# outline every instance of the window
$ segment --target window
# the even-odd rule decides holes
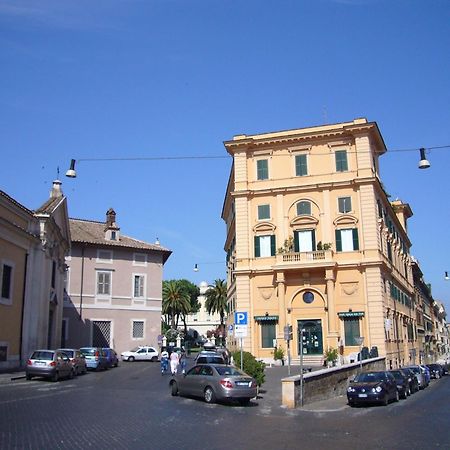
[[[336,251],[340,252],[351,251],[355,251],[359,250],[358,230],[355,228],[351,229],[341,229],[335,231],[336,237]]]
[[[98,271],[97,274],[97,295],[101,295],[110,296],[111,294],[111,272],[104,272]]]
[[[355,346],[359,345],[356,339],[360,337],[360,320],[353,318],[344,318],[345,341],[345,346]]]
[[[345,150],[340,150],[335,152],[336,171],[339,172],[343,172],[348,171],[347,151]]]
[[[10,265],[5,263],[2,265],[1,282],[1,298],[5,300],[12,300],[12,296],[11,292],[12,286],[12,281],[13,267]]]
[[[52,263],[52,268],[51,283],[51,287],[54,289],[56,285],[56,264],[54,260]]]
[[[144,253],[134,253],[133,265],[146,266],[147,264],[147,255]]]
[[[257,160],[257,180],[265,180],[269,178],[268,167],[268,160],[266,159],[260,159],[262,160]]]
[[[348,213],[352,211],[351,197],[341,197],[339,198],[338,199],[338,203],[339,213]]]
[[[276,325],[274,322],[270,322],[264,323],[264,322],[260,324],[261,326],[261,347],[264,348],[273,348],[273,344],[274,340],[276,337]]]
[[[307,164],[307,156],[306,154],[302,154],[300,155],[296,155],[295,158],[295,162],[296,176],[304,176],[308,175]]]
[[[144,337],[144,321],[133,321],[132,324],[132,338],[135,339],[143,339]]]
[[[112,251],[110,250],[98,250],[97,253],[97,262],[113,263],[112,262]]]
[[[315,234],[315,230],[302,230],[298,231],[295,231],[294,236],[294,252],[306,252],[315,251],[316,249]]]
[[[258,220],[269,219],[270,219],[270,205],[266,204],[264,205],[258,205]]]
[[[297,215],[311,215],[311,203],[308,201],[301,201],[297,203]]]
[[[275,256],[275,235],[267,235],[265,236],[255,236],[255,257],[266,257]]]
[[[133,278],[133,297],[135,298],[144,297],[145,289],[145,276],[143,275],[134,275]]]
[[[111,240],[116,240],[116,231],[111,231]]]

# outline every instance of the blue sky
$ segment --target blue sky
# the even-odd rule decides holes
[[[446,0],[415,1],[341,0],[240,0],[74,0],[0,0],[0,188],[29,208],[35,208],[45,201],[59,166],[71,217],[103,221],[108,207],[114,207],[123,234],[151,242],[158,240],[174,252],[165,267],[165,278],[186,278],[196,283],[225,277],[223,246],[226,230],[220,215],[231,163],[221,142],[241,133],[249,134],[352,120],[360,116],[377,122],[389,150],[450,145],[450,3]],[[432,284],[434,297],[443,300],[450,313],[450,283],[443,280],[444,271],[450,271],[449,213],[448,200],[449,190],[450,147],[426,152],[432,168],[418,171],[419,151],[389,152],[381,158],[381,177],[390,195],[409,203],[414,213],[408,225],[413,246],[411,252],[420,262],[426,281]],[[183,156],[223,156],[217,159],[130,161],[79,161],[76,180],[63,177],[71,159],[178,157]],[[198,262],[200,271],[196,273],[191,269]]]

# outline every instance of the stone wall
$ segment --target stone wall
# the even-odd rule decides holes
[[[360,363],[358,362],[321,370],[309,373],[303,375],[303,404],[307,404],[343,395],[345,395],[349,382],[360,370]],[[282,379],[282,404],[289,408],[295,408],[301,406],[302,403],[300,385],[300,374]],[[379,357],[362,361],[363,371],[378,370],[386,370],[385,361],[385,357]]]

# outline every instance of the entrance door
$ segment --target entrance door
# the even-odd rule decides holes
[[[320,319],[316,320],[298,320],[298,352],[300,356],[300,342],[301,330],[304,329],[303,336],[303,355],[323,355],[323,350],[322,327]]]

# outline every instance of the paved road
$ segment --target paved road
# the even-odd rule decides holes
[[[450,448],[449,418],[450,376],[435,382],[428,388],[403,401],[384,407],[349,408],[342,400],[304,410],[288,410],[280,406],[274,391],[276,372],[268,372],[268,384],[261,396],[248,407],[221,405],[208,405],[198,400],[170,396],[168,386],[169,376],[160,376],[159,363],[123,363],[118,368],[56,383],[37,380],[30,381],[22,380],[0,384],[0,445],[1,449],[168,449],[304,449],[415,449]]]

